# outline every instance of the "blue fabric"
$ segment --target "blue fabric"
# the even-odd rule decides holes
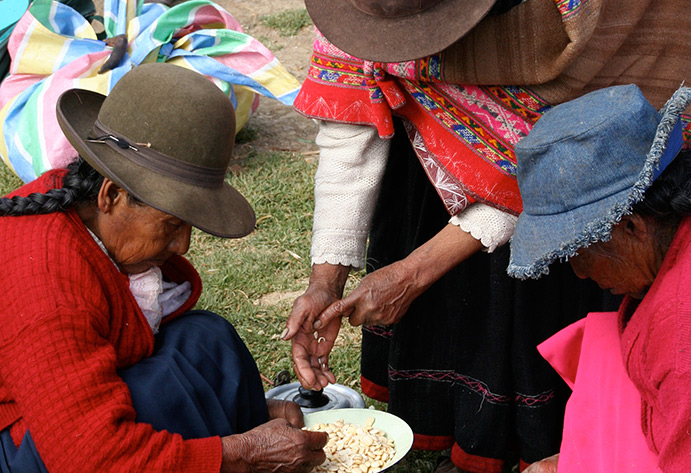
[[[682,148],[683,146],[683,130],[682,121],[678,120],[671,132],[667,145],[660,158],[659,163],[653,174],[653,180],[657,179],[661,174],[673,160]]]
[[[29,5],[29,0],[3,0],[0,4],[0,30],[4,30],[9,28],[15,24],[25,12]],[[0,36],[0,40],[4,40],[5,36],[3,32],[3,36]]]
[[[3,473],[49,473],[46,468],[37,451],[34,443],[29,432],[27,431],[18,450],[14,445],[9,428],[0,432],[1,449],[4,457],[0,457],[0,470]]]
[[[152,356],[119,373],[130,389],[138,421],[151,424],[157,429],[178,433],[186,439],[241,433],[269,420],[262,383],[254,360],[232,325],[216,314],[204,311],[192,311],[164,325],[156,337],[156,348]],[[47,473],[29,433],[25,435],[19,449],[15,448],[8,428],[0,433],[0,473]]]
[[[682,139],[680,116],[691,100],[691,88],[680,87],[659,113],[634,84],[601,89],[552,108],[537,122],[529,134],[516,144],[517,178],[523,202],[523,211],[520,215],[511,242],[511,257],[507,271],[512,276],[520,278],[535,278],[548,273],[548,266],[553,262],[574,256],[579,248],[610,239],[612,227],[641,200],[657,175],[681,149]]]

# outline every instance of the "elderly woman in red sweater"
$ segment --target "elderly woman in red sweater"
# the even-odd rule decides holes
[[[251,233],[255,220],[251,205],[223,179],[233,150],[234,113],[230,99],[205,77],[176,65],[151,64],[139,66],[121,78],[108,97],[84,90],[69,90],[60,97],[57,111],[61,127],[81,157],[66,169],[51,171],[0,200],[0,271],[4,278],[0,325],[0,471],[5,472],[306,472],[323,461],[327,434],[303,431],[302,414],[295,402],[266,402],[255,362],[231,325],[219,316],[205,311],[191,311],[201,292],[200,276],[182,256],[188,250],[192,226],[216,236],[235,238]]]
[[[559,259],[568,259],[577,276],[594,280],[603,288],[625,296],[618,313],[595,313],[558,333],[538,348],[573,389],[565,411],[563,438],[559,456],[529,466],[530,473],[555,472],[564,473],[587,472],[591,473],[644,472],[685,473],[691,471],[691,224],[691,151],[682,149],[683,133],[680,115],[691,101],[691,88],[681,87],[658,113],[635,85],[606,88],[550,109],[516,147],[518,178],[524,205],[511,244],[510,275],[533,279],[548,272],[550,264]]]

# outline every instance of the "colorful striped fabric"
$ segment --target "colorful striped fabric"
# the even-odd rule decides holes
[[[208,0],[190,0],[170,8],[158,3],[143,4],[134,0],[104,0],[104,26],[108,39],[125,33],[128,40],[127,54],[118,66],[102,74],[97,73],[113,49],[97,39],[95,31],[82,15],[64,4],[47,0],[35,0],[16,25],[9,40],[8,49],[12,58],[10,74],[0,85],[0,156],[24,182],[29,182],[47,170],[64,166],[75,158],[76,153],[59,129],[55,113],[56,100],[63,91],[72,88],[83,88],[107,95],[114,85],[127,71],[139,64],[153,62],[170,62],[206,75],[228,94],[236,108],[237,130],[243,127],[258,104],[258,93],[291,106],[301,85],[259,41],[244,33],[239,23],[220,6]]]

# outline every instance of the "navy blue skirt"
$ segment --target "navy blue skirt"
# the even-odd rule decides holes
[[[180,434],[186,439],[222,436],[244,432],[268,421],[268,415],[263,388],[257,367],[249,351],[231,324],[216,314],[205,311],[191,311],[169,323],[163,324],[157,337],[153,356],[118,372],[129,387],[138,422],[151,424],[156,429]],[[28,431],[17,450],[7,428],[0,433],[0,472],[5,473],[48,473]]]

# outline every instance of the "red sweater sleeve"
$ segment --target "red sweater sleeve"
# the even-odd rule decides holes
[[[689,393],[691,386],[691,372],[686,371],[682,373],[670,373],[662,382],[659,389],[658,412],[651,412],[649,416],[651,423],[658,423],[658,426],[652,426],[654,432],[665,432],[654,440],[659,450],[659,467],[665,473],[687,473],[691,471],[691,397]]]

